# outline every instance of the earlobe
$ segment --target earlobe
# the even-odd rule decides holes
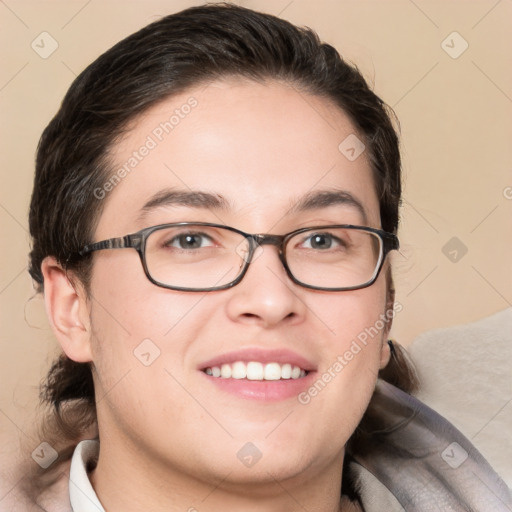
[[[381,370],[387,366],[389,364],[391,356],[391,347],[387,338],[383,338],[381,350],[380,368]]]
[[[92,359],[91,355],[89,310],[85,292],[82,286],[73,284],[70,280],[66,272],[54,257],[48,257],[43,260],[41,268],[44,279],[44,297],[47,314],[56,337],[66,355],[75,362],[90,362]]]

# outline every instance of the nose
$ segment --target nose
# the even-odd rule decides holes
[[[295,325],[303,321],[307,308],[301,297],[305,290],[293,283],[288,276],[278,254],[278,248],[271,245],[258,246],[244,278],[240,283],[227,292],[231,295],[227,304],[227,313],[231,320],[242,323],[258,325],[262,327],[272,327],[282,323]]]

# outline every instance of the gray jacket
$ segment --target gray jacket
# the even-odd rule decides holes
[[[512,495],[508,487],[466,437],[445,419],[420,401],[383,381],[379,380],[365,418],[358,428],[347,450],[351,460],[347,463],[349,484],[359,498],[365,512],[420,512],[441,511],[512,512]]]

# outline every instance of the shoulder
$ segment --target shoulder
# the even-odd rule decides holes
[[[28,463],[17,458],[9,461],[12,465],[5,467],[7,460],[3,460],[3,466],[0,472],[1,490],[3,497],[0,501],[0,512],[72,512],[69,498],[69,484],[70,460],[66,461],[53,468],[51,467],[46,470],[35,469],[32,459]]]
[[[356,474],[364,510],[372,511],[364,501],[365,495],[370,496],[374,491],[365,493],[366,489],[380,489],[383,500],[387,489],[389,499],[394,498],[404,508],[389,508],[398,511],[406,509],[427,510],[434,506],[444,510],[506,511],[512,509],[512,498],[508,487],[468,439],[449,422],[417,399],[383,381],[378,381],[371,403],[347,450],[354,462],[352,469]]]

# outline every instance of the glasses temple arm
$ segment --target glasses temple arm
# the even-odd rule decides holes
[[[84,255],[95,251],[107,249],[113,249],[131,247],[139,248],[142,238],[140,235],[127,235],[123,237],[109,239],[98,242],[92,244],[86,245],[79,251],[79,255],[83,256]]]

